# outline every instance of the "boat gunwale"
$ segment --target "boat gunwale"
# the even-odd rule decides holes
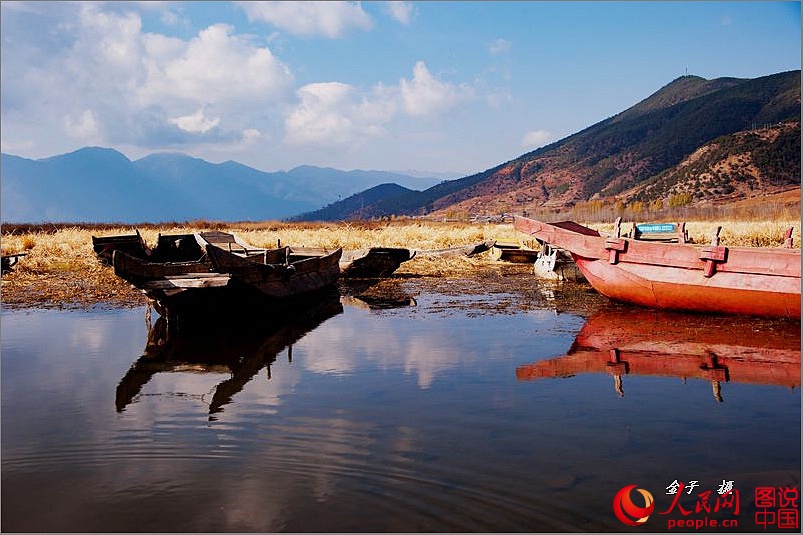
[[[600,293],[615,300],[660,309],[761,316],[800,318],[800,250],[784,248],[739,248],[671,243],[641,242],[634,239],[587,235],[516,215],[513,227],[546,242],[568,250],[588,282]]]

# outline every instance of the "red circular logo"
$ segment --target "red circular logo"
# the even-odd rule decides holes
[[[613,510],[618,519],[625,524],[631,526],[637,526],[646,522],[655,507],[652,495],[647,491],[640,488],[636,489],[643,497],[645,501],[645,507],[640,507],[634,504],[630,496],[632,490],[636,488],[636,485],[629,485],[618,491],[613,500]]]

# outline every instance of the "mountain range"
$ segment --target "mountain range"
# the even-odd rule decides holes
[[[328,221],[385,217],[395,215],[443,215],[452,211],[480,215],[568,208],[586,202],[657,203],[705,203],[753,197],[800,186],[801,71],[797,70],[753,79],[680,77],[629,109],[556,142],[482,172],[454,180],[423,178],[380,171],[344,171],[306,166],[269,174],[232,161],[216,164],[179,154],[155,154],[133,161],[113,149],[89,148],[36,161],[2,153],[2,221],[7,222],[63,221],[112,222],[291,219]]]
[[[559,141],[477,174],[441,183],[423,191],[403,192],[344,214],[337,204],[328,208],[344,219],[374,218],[392,215],[442,215],[452,212],[481,215],[531,211],[548,208],[558,211],[589,201],[610,202],[671,202],[674,195],[690,204],[756,196],[800,186],[800,158],[801,72],[797,70],[754,79],[721,78],[710,80],[695,76],[680,77],[629,109]]]
[[[35,160],[2,153],[0,164],[2,173],[0,207],[3,222],[119,222],[124,223],[182,221],[199,219],[233,221],[282,219],[311,210],[380,184],[390,182],[418,189],[440,182],[442,178],[413,176],[383,171],[347,171],[302,165],[287,171],[265,172],[231,161],[216,164],[177,153],[158,153],[133,161],[114,149],[87,147],[71,153]]]

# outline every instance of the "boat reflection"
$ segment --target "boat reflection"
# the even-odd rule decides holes
[[[369,310],[383,310],[399,308],[412,307],[417,306],[417,302],[414,297],[408,296],[393,297],[383,296],[378,297],[366,295],[358,296],[342,296],[341,301],[346,305]]]
[[[344,304],[364,309],[377,310],[411,307],[417,306],[416,299],[403,290],[394,279],[384,279],[379,281],[362,279],[345,279],[340,281],[341,292],[343,296],[341,300]]]
[[[284,349],[288,348],[288,359],[292,360],[292,345],[328,319],[342,313],[343,308],[337,293],[313,302],[308,302],[292,309],[282,308],[281,314],[263,311],[262,315],[242,317],[223,313],[217,320],[203,321],[193,317],[191,321],[183,321],[181,317],[167,319],[160,316],[150,329],[144,353],[134,363],[117,386],[115,402],[117,411],[121,412],[136,398],[144,386],[158,373],[182,372],[201,373],[229,373],[230,377],[216,385],[209,406],[210,421],[264,367],[270,380],[270,366]]]
[[[794,388],[801,386],[801,340],[800,323],[796,321],[697,315],[629,308],[601,311],[590,317],[577,336],[567,355],[522,366],[516,369],[517,380],[569,377],[583,373],[605,373],[614,377],[614,389],[620,397],[624,395],[623,377],[627,375],[648,375],[710,380],[715,400],[723,401],[721,383],[733,382],[783,386]]]

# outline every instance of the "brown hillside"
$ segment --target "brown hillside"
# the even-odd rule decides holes
[[[657,206],[662,203],[674,206],[723,200],[727,201],[784,190],[800,184],[800,71],[794,71],[750,80],[726,78],[709,81],[696,77],[683,77],[674,81],[632,108],[564,139],[482,173],[461,187],[423,193],[416,213],[427,213],[436,217],[450,213],[492,216],[500,213],[563,209],[590,202],[608,204],[637,202]]]
[[[788,121],[721,137],[701,147],[678,164],[650,180],[611,197],[598,192],[586,197],[605,203],[640,203],[658,206],[732,203],[742,199],[761,198],[791,189],[800,191],[800,121]],[[582,188],[590,176],[589,166],[583,160],[566,166],[564,159],[553,151],[525,163],[514,162],[497,170],[489,179],[438,200],[434,205],[433,218],[458,213],[477,215],[532,212],[545,209],[567,209],[582,201],[586,196]],[[641,172],[646,162],[635,158],[634,153],[626,152],[611,158],[617,174],[609,184],[626,184]]]
[[[691,204],[731,202],[756,197],[762,197],[800,185],[800,121],[792,121],[744,131],[720,138],[699,148],[676,166],[660,174],[656,178],[622,193],[620,199],[628,203],[636,201],[650,202],[659,199],[665,200],[685,198]]]

